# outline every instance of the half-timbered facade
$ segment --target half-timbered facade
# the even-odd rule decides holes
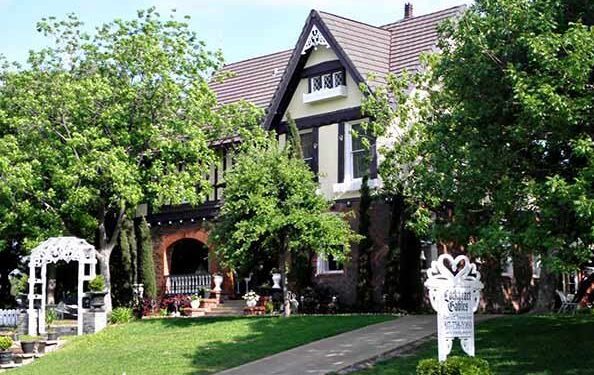
[[[362,93],[359,86],[363,84],[373,88],[384,83],[388,74],[419,69],[419,54],[436,50],[437,28],[442,21],[459,15],[465,7],[456,7],[416,17],[412,15],[412,6],[407,4],[403,18],[387,25],[375,26],[313,9],[306,20],[294,48],[226,65],[223,70],[233,73],[229,79],[211,84],[221,103],[231,103],[244,99],[266,110],[266,115],[262,126],[277,133],[281,142],[286,141],[288,112],[295,121],[301,134],[304,158],[318,177],[320,192],[333,201],[335,210],[353,210],[357,212],[362,176],[369,171],[371,188],[382,185],[377,173],[378,157],[374,146],[371,166],[365,163],[365,152],[360,139],[351,135],[366,119],[361,112]],[[192,286],[208,280],[195,275],[209,275],[220,271],[208,247],[208,223],[216,217],[223,196],[225,171],[231,167],[232,159],[225,145],[217,147],[221,162],[211,168],[210,179],[214,188],[208,201],[199,207],[181,206],[167,207],[156,213],[150,213],[149,217],[153,232],[157,276],[160,289],[170,293],[179,280],[188,280]],[[341,301],[348,304],[354,302],[357,276],[357,247],[352,246],[352,261],[345,265],[338,264],[331,259],[315,259],[314,282],[330,285],[339,293]],[[374,249],[372,262],[375,299],[381,299],[387,250],[388,222],[389,210],[386,204],[379,200],[373,203],[371,210]],[[225,273],[223,288],[226,293],[236,292],[237,282],[248,276]],[[351,224],[356,228],[358,223],[356,217]]]

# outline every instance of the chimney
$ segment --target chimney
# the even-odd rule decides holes
[[[404,10],[404,19],[407,19],[413,17],[413,5],[410,3],[405,3]]]

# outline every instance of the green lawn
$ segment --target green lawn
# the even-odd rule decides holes
[[[588,315],[572,317],[551,315],[543,316],[532,316],[524,315],[500,318],[482,323],[476,328],[476,355],[488,361],[496,374],[515,375],[561,375],[594,374],[594,316]],[[422,358],[437,358],[437,345],[435,339],[421,346],[413,355],[401,358],[397,358],[378,364],[374,368],[356,373],[360,375],[377,375],[414,374],[417,363]],[[463,355],[456,340],[453,353]]]
[[[111,327],[97,334],[73,338],[65,347],[11,373],[16,375],[31,374],[47,375],[56,374],[100,374],[104,375],[119,374],[193,374],[210,373],[235,366],[306,343],[368,325],[393,319],[393,316],[323,316],[280,318],[159,319],[138,321],[123,325]]]

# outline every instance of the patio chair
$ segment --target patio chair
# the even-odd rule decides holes
[[[562,292],[560,290],[556,290],[556,292],[560,299],[561,303],[561,305],[559,309],[558,308],[558,313],[567,313],[572,312],[570,313],[575,314],[578,304],[577,302],[573,302],[573,297],[575,297],[571,294],[566,295]]]
[[[78,305],[68,305],[63,302],[60,302],[55,308],[55,310],[60,320],[62,320],[66,318],[77,318],[78,314]]]

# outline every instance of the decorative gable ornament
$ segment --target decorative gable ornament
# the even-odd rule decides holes
[[[331,47],[323,35],[319,30],[316,25],[313,25],[311,30],[306,40],[306,42],[301,53],[302,55],[306,53],[309,49],[313,47],[317,50],[317,46],[322,45],[329,49]]]
[[[474,337],[474,313],[478,308],[480,297],[480,291],[484,288],[475,264],[470,262],[468,256],[460,255],[455,258],[448,254],[441,254],[437,260],[432,262],[431,268],[427,270],[428,278],[425,285],[429,292],[429,296],[432,307],[437,312],[438,328],[438,359],[443,362],[451,351],[454,338],[460,338],[462,349],[470,356],[475,356]]]

